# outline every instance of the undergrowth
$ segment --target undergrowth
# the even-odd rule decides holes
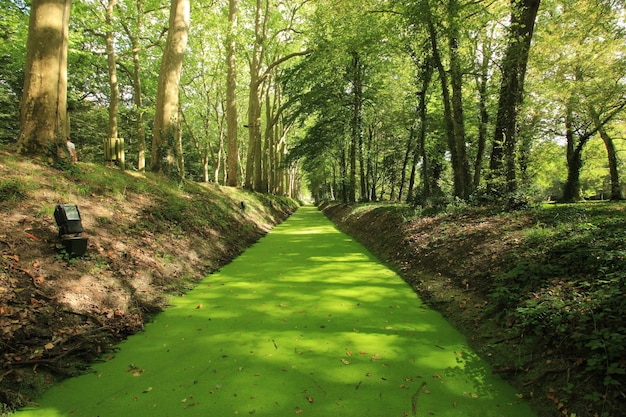
[[[492,303],[491,312],[514,324],[514,329],[531,342],[540,344],[555,351],[567,359],[567,373],[578,367],[581,372],[571,373],[570,382],[560,390],[570,396],[583,394],[586,400],[595,405],[594,409],[598,416],[618,415],[608,406],[626,400],[626,325],[623,320],[626,315],[626,222],[622,212],[624,206],[594,203],[596,204],[552,206],[536,210],[537,225],[528,232],[527,238],[510,262],[510,267],[496,274],[490,293]]]

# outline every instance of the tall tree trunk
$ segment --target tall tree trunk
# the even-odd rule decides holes
[[[479,73],[476,77],[476,85],[479,98],[479,123],[478,130],[477,153],[474,168],[473,185],[474,189],[478,188],[480,184],[484,156],[486,147],[487,133],[487,128],[489,121],[489,114],[487,108],[487,102],[488,94],[487,92],[489,72],[489,63],[491,62],[492,54],[491,42],[486,37],[481,46],[482,58]]]
[[[248,103],[248,131],[249,135],[248,150],[246,165],[246,175],[244,183],[244,187],[248,189],[255,190],[261,186],[262,173],[261,170],[262,153],[261,126],[261,86],[262,80],[261,73],[261,69],[263,62],[263,50],[265,38],[265,19],[263,19],[262,0],[256,0],[255,25],[255,37],[250,66],[249,100]]]
[[[341,183],[340,186],[340,192],[342,203],[346,204],[350,201],[348,200],[347,183],[347,170],[346,155],[345,146],[346,145],[342,144],[340,152],[339,164],[340,178]]]
[[[433,63],[438,72],[441,84],[442,98],[444,109],[444,119],[448,148],[450,152],[451,160],[453,171],[454,191],[454,195],[460,198],[464,198],[464,190],[462,173],[457,170],[460,165],[456,136],[455,124],[451,102],[450,92],[448,78],[448,74],[443,65],[442,59],[439,51],[437,35],[436,29],[431,17],[429,13],[428,28],[431,42]]]
[[[357,145],[358,147],[359,169],[360,183],[360,192],[361,200],[365,201],[369,201],[369,195],[367,187],[366,166],[365,157],[365,153],[363,139],[363,133],[361,133],[358,138],[359,140]]]
[[[356,202],[356,156],[358,143],[362,142],[362,106],[363,96],[362,73],[362,64],[358,52],[352,52],[352,72],[353,94],[353,99],[351,135],[349,150],[349,171],[348,198],[349,202]]]
[[[227,186],[238,186],[238,166],[239,158],[237,132],[238,128],[238,121],[236,91],[236,49],[235,34],[237,25],[238,9],[238,0],[229,0],[229,10],[228,15],[229,21],[229,25],[226,44],[227,54],[227,86],[226,97],[227,131]]]
[[[140,36],[143,31],[143,15],[144,13],[142,0],[136,0],[137,18],[135,28],[130,28],[127,22],[121,21],[123,27],[130,41],[132,51],[133,67],[132,71],[127,71],[132,81],[133,95],[133,100],[136,120],[135,120],[138,156],[137,157],[137,169],[141,172],[145,172],[146,162],[146,133],[144,121],[144,115],[145,111],[143,107],[141,73],[141,66],[140,53],[141,49]]]
[[[108,110],[108,135],[109,143],[116,144],[118,137],[118,122],[119,100],[119,86],[117,78],[117,58],[115,50],[115,42],[113,30],[113,13],[117,0],[109,0],[106,6],[106,16],[105,21],[107,29],[104,35],[106,50],[110,92]],[[122,169],[124,169],[123,165],[116,155],[116,159]]]
[[[493,175],[503,177],[506,182],[505,192],[514,193],[517,189],[516,173],[517,125],[518,112],[523,96],[524,81],[531,42],[534,30],[536,18],[541,0],[511,0],[511,24],[509,30],[508,44],[502,64],[502,79],[490,166]]]
[[[133,95],[136,117],[136,121],[138,156],[137,167],[140,172],[145,172],[146,148],[146,134],[143,117],[144,113],[142,94],[141,71],[141,64],[139,53],[141,49],[139,36],[143,31],[143,7],[142,0],[136,0],[137,14],[137,23],[136,32],[127,30],[131,43],[133,55],[133,71],[132,75],[133,85]]]
[[[172,0],[170,10],[169,29],[159,73],[152,146],[151,169],[154,173],[166,170],[169,175],[176,161],[180,125],[179,116],[179,86],[183,60],[188,38],[190,11],[190,0]],[[178,175],[182,178],[185,172],[178,171]]]
[[[617,153],[614,142],[606,130],[596,110],[590,105],[590,112],[595,126],[598,131],[607,151],[608,162],[611,181],[611,195],[610,199],[613,201],[617,201],[622,199],[621,187],[620,184],[618,166]]]
[[[456,196],[465,200],[469,197],[472,182],[469,173],[469,166],[466,148],[465,137],[465,131],[463,111],[463,100],[462,93],[463,77],[459,55],[459,48],[458,44],[459,34],[459,7],[458,0],[449,0],[448,7],[449,21],[448,36],[448,40],[450,59],[450,84],[452,91],[451,103],[452,105],[452,116],[454,132],[454,146],[456,150],[456,158],[453,158]]]
[[[568,104],[565,125],[566,129],[567,151],[567,165],[568,173],[565,185],[563,191],[562,201],[567,202],[574,202],[581,199],[580,180],[580,172],[582,168],[582,150],[587,141],[590,136],[584,136],[580,137],[576,140],[575,128],[573,124],[573,115],[571,106]]]
[[[418,105],[418,113],[419,127],[415,157],[416,162],[418,155],[421,156],[422,166],[421,170],[422,176],[422,197],[425,199],[431,197],[432,191],[430,184],[430,176],[431,162],[426,147],[427,117],[427,95],[434,71],[432,57],[429,56],[423,61],[421,71],[421,77],[422,87],[418,94],[419,98]]]
[[[67,155],[65,143],[69,132],[69,123],[67,115],[67,64],[68,30],[71,0],[33,0],[31,4],[23,93],[20,105],[20,130],[17,143],[17,149],[19,153],[47,155],[53,159]]]
[[[406,181],[406,174],[407,168],[411,159],[411,155],[416,147],[414,141],[415,143],[415,131],[413,126],[411,126],[408,137],[406,143],[404,155],[402,164],[401,173],[400,183],[399,184],[398,201],[402,201],[403,194],[404,190],[404,186]]]

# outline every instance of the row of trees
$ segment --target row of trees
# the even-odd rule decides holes
[[[334,9],[343,14],[331,31],[313,30],[320,37],[314,42],[325,54],[302,62],[293,77],[308,82],[307,87],[289,93],[303,92],[300,104],[310,126],[295,147],[293,157],[306,156],[307,173],[313,172],[313,187],[321,198],[334,197],[349,201],[386,198],[424,203],[430,200],[471,199],[499,199],[513,204],[533,190],[544,198],[553,195],[568,202],[582,198],[581,171],[584,151],[592,139],[599,137],[607,149],[603,162],[611,176],[608,194],[613,200],[622,198],[618,150],[624,146],[614,139],[621,138],[622,111],[626,102],[624,79],[624,6],[617,1],[549,1],[530,0],[496,1],[433,0],[409,2],[352,2]],[[604,187],[597,182],[591,192]]]
[[[558,193],[565,200],[578,200],[582,192],[602,188],[606,177],[611,198],[621,198],[620,132],[624,105],[624,6],[613,0],[430,0],[410,1],[384,0],[217,0],[191,3],[187,0],[75,0],[34,0],[30,6],[17,0],[0,0],[7,12],[0,21],[4,34],[0,40],[0,115],[3,119],[0,141],[17,144],[18,151],[62,158],[67,135],[76,141],[81,159],[102,160],[103,145],[124,142],[128,157],[118,165],[274,193],[297,193],[302,175],[317,198],[340,198],[347,202],[386,199],[422,203],[434,200],[498,198],[510,201],[531,189],[543,196]]]

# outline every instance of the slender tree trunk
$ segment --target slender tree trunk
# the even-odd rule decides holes
[[[146,133],[143,118],[144,112],[142,96],[142,86],[140,73],[141,67],[139,55],[140,49],[139,35],[143,32],[143,7],[142,0],[136,0],[138,17],[137,18],[137,33],[129,33],[133,52],[133,74],[134,100],[136,116],[136,123],[138,150],[138,169],[141,173],[145,171],[146,148]]]
[[[342,202],[346,205],[349,201],[348,189],[347,166],[347,160],[346,155],[345,144],[342,145],[340,152],[340,171],[341,187],[340,191]]]
[[[356,202],[356,156],[358,143],[362,141],[362,95],[363,91],[362,80],[362,66],[359,54],[356,52],[352,52],[352,63],[353,103],[353,109],[350,146],[349,147],[349,171],[348,198],[349,202]]]
[[[460,165],[456,136],[455,124],[451,102],[450,92],[448,78],[448,74],[443,65],[439,50],[436,29],[432,20],[432,16],[429,16],[428,27],[431,41],[433,62],[438,72],[441,84],[442,98],[444,109],[444,120],[448,147],[450,154],[453,171],[454,191],[454,195],[460,198],[464,198],[465,191],[464,191],[462,174],[458,169]]]
[[[364,152],[365,154],[363,139],[363,134],[360,134],[358,144],[359,171],[360,181],[360,196],[361,200],[365,201],[369,201],[369,194],[367,188],[367,182],[365,166],[366,167],[365,157]]]
[[[505,192],[514,193],[517,189],[516,173],[517,125],[518,110],[523,98],[524,81],[531,42],[534,30],[536,18],[541,0],[511,0],[512,10],[508,44],[502,64],[502,81],[501,85],[490,166],[493,175],[504,177],[506,183]]]
[[[117,58],[115,50],[115,45],[114,34],[112,29],[113,21],[114,8],[117,2],[116,0],[109,0],[106,6],[106,17],[105,21],[107,29],[104,35],[106,50],[110,92],[108,110],[109,121],[108,126],[109,130],[108,135],[109,144],[116,144],[118,137],[118,123],[119,101],[119,86],[117,78]],[[119,163],[121,168],[124,169],[123,164],[117,158],[117,154],[115,160]]]
[[[20,104],[20,130],[17,143],[17,151],[21,153],[46,155],[52,158],[69,156],[65,146],[66,138],[69,134],[69,121],[67,115],[67,65],[68,27],[71,4],[71,0],[33,0],[31,4],[23,92]]]
[[[405,148],[401,171],[401,177],[399,185],[398,201],[402,201],[402,198],[404,190],[404,185],[406,181],[406,174],[407,168],[411,159],[412,152],[416,148],[415,143],[415,134],[413,125],[410,129]]]
[[[427,117],[427,95],[434,71],[432,57],[427,57],[423,63],[421,73],[422,83],[422,87],[419,93],[418,116],[419,126],[416,155],[417,160],[418,151],[422,161],[422,166],[421,170],[422,176],[421,180],[422,184],[422,197],[426,199],[430,197],[432,192],[430,185],[430,176],[431,162],[426,147]]]
[[[235,34],[237,25],[238,9],[238,0],[229,0],[229,11],[228,15],[229,21],[229,26],[226,43],[227,55],[227,81],[226,102],[227,124],[227,177],[226,184],[233,187],[238,185],[238,167],[239,157],[237,131],[238,131],[238,120],[236,90],[237,85],[236,80],[236,49]]]
[[[473,185],[474,189],[479,187],[481,179],[482,168],[486,146],[487,134],[487,128],[489,121],[489,114],[487,108],[487,103],[488,95],[487,91],[488,83],[489,65],[492,55],[492,51],[491,44],[485,40],[482,44],[481,50],[482,54],[482,58],[480,67],[480,71],[476,78],[476,83],[479,100],[479,121],[478,132],[477,153],[474,168]]]
[[[172,166],[176,163],[176,156],[179,152],[178,145],[180,124],[179,117],[179,86],[183,60],[186,48],[189,28],[190,4],[189,0],[171,0],[169,29],[159,74],[152,147],[151,168],[152,172],[160,172],[165,169],[169,175]],[[182,178],[185,172],[180,170],[178,175]],[[179,170],[182,155],[179,155]]]
[[[469,173],[469,166],[466,149],[462,91],[463,77],[459,55],[459,48],[458,44],[459,34],[459,25],[458,21],[459,5],[457,0],[449,0],[448,7],[449,18],[448,39],[450,58],[450,84],[452,91],[451,103],[452,107],[452,116],[454,132],[454,146],[456,150],[456,161],[452,171],[454,171],[456,196],[465,200],[468,198],[471,191],[471,181]]]

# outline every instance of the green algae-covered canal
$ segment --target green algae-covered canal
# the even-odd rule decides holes
[[[341,232],[314,207],[304,207],[220,271],[209,276],[185,296],[171,300],[173,305],[157,316],[143,331],[122,343],[113,357],[93,366],[95,372],[67,380],[53,387],[35,405],[19,411],[16,416],[56,417],[61,416],[109,417],[248,416],[280,417],[297,415],[320,417],[345,416],[401,417],[405,416],[530,417],[534,415],[527,405],[469,348],[464,338],[437,313],[424,305],[402,278],[371,256],[360,244]]]

